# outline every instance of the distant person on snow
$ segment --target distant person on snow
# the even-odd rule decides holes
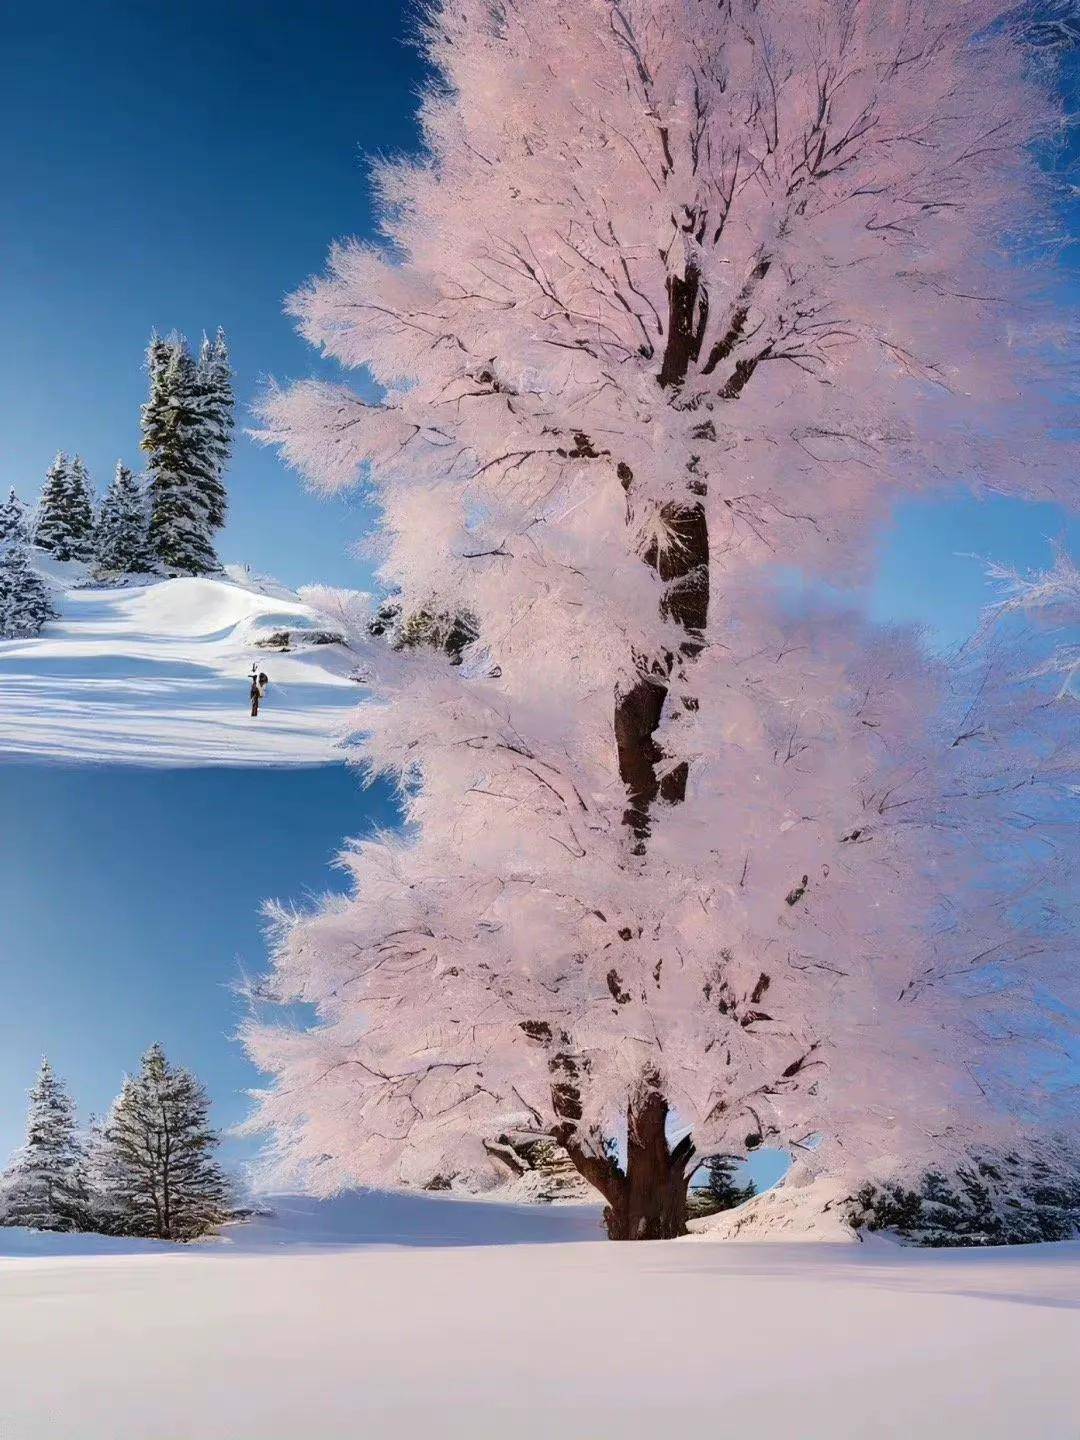
[[[268,685],[268,676],[262,672],[256,672],[253,666],[250,690],[251,710],[251,717],[257,717],[259,712],[259,705]]]

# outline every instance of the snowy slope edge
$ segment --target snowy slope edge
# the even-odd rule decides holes
[[[113,588],[86,585],[85,567],[36,556],[57,594],[62,615],[35,638],[0,641],[0,759],[179,766],[316,764],[342,758],[339,743],[358,692],[353,678],[357,659],[344,643],[314,643],[328,640],[326,619],[292,592],[232,566],[224,576],[165,579]],[[248,713],[248,684],[253,663],[270,675],[270,688],[257,720]]]

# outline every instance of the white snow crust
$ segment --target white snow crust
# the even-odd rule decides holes
[[[440,1437],[621,1440],[679,1434],[753,1435],[761,1440],[919,1440],[1075,1439],[1080,1390],[1080,1244],[983,1251],[912,1251],[880,1244],[573,1243],[598,1238],[597,1211],[588,1207],[507,1207],[445,1198],[359,1195],[327,1203],[285,1196],[266,1203],[274,1210],[209,1245],[179,1247],[0,1231],[0,1252],[10,1254],[22,1233],[24,1256],[0,1260],[0,1429],[6,1440],[182,1440],[269,1440]]]
[[[224,577],[174,578],[110,588],[87,586],[85,568],[37,555],[35,561],[53,585],[62,614],[36,638],[0,641],[0,759],[185,766],[313,764],[343,757],[336,747],[359,689],[351,678],[356,659],[345,646],[304,644],[304,635],[333,627],[293,593],[270,582],[255,581],[238,567]],[[248,689],[253,662],[267,673],[271,683],[257,720],[249,715]],[[281,631],[290,631],[293,647],[287,654],[261,648],[255,643]]]

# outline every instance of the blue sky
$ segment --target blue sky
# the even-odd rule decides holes
[[[190,0],[184,5],[59,0],[50,6],[8,6],[0,39],[0,310],[7,330],[0,351],[0,483],[32,498],[55,450],[81,451],[100,485],[120,456],[136,464],[142,353],[150,330],[227,328],[244,408],[265,380],[320,373],[320,359],[295,336],[281,299],[321,267],[332,239],[371,230],[362,155],[412,147],[419,61],[406,44],[406,10],[388,0]],[[102,1108],[145,1044],[159,1038],[205,1075],[225,1123],[238,1119],[251,1073],[230,1036],[237,1016],[228,987],[241,959],[252,969],[262,963],[257,908],[265,896],[296,897],[334,883],[326,864],[342,838],[388,816],[386,795],[364,796],[341,768],[287,773],[71,771],[0,767],[0,1156],[18,1136],[23,1092],[42,1049],[48,1050],[87,1108]],[[1028,568],[1046,563],[1054,538],[1080,548],[1080,526],[1052,507],[960,498],[907,505],[880,543],[880,566],[865,598],[875,616],[926,623],[942,644],[963,638],[989,597],[982,574],[985,557]],[[240,438],[230,479],[232,511],[221,554],[291,582],[367,583],[365,569],[347,550],[371,521],[360,501],[317,501],[267,452]],[[1075,292],[1075,261],[1063,284]]]
[[[138,412],[145,388],[142,360],[149,331],[179,329],[193,337],[224,324],[233,348],[241,406],[247,407],[264,380],[319,372],[319,361],[282,313],[282,298],[322,266],[329,242],[371,225],[362,155],[415,145],[414,102],[420,60],[404,40],[407,28],[398,6],[353,0],[314,0],[304,5],[245,0],[178,5],[59,0],[58,4],[6,6],[0,44],[0,307],[7,339],[0,351],[0,483],[32,497],[55,450],[82,451],[99,485],[105,482],[119,456],[138,464]],[[345,548],[367,525],[354,502],[324,503],[307,495],[272,455],[242,438],[231,475],[232,517],[221,546],[223,558],[250,560],[291,583],[356,581],[357,567]]]
[[[233,348],[242,415],[269,374],[283,379],[320,372],[324,362],[295,334],[281,307],[284,296],[321,268],[331,240],[371,230],[363,157],[415,146],[414,101],[422,76],[405,5],[364,0],[233,0],[168,5],[60,0],[52,5],[8,7],[0,50],[0,195],[0,305],[8,341],[0,350],[0,483],[32,498],[56,449],[82,452],[102,485],[119,457],[138,464],[138,410],[146,387],[141,358],[151,328],[189,333],[224,324]],[[985,598],[980,555],[1029,566],[1042,563],[1064,520],[1052,511],[994,501],[982,507],[962,501],[910,508],[883,543],[883,569],[870,594],[875,613],[920,620],[952,639],[971,627]],[[220,547],[224,559],[244,561],[287,582],[367,583],[365,568],[348,551],[370,522],[359,499],[325,502],[307,494],[275,456],[241,437],[230,477],[232,515]]]
[[[356,774],[342,766],[289,770],[143,770],[114,767],[0,766],[0,816],[18,816],[18,843],[4,845],[0,871],[0,973],[4,974],[0,1022],[0,1160],[21,1137],[23,1096],[44,1049],[71,1085],[84,1113],[103,1112],[147,1046],[157,1040],[209,1082],[219,1124],[233,1124],[245,1114],[243,1091],[258,1078],[231,1037],[242,1010],[231,985],[266,965],[259,908],[269,896],[303,902],[343,883],[331,864],[344,836],[395,822],[394,800],[384,787],[363,792]]]

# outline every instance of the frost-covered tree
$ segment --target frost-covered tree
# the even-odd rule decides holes
[[[1080,1160],[1074,1147],[1057,1143],[1053,1138],[1029,1139],[1025,1148],[971,1155],[949,1172],[931,1171],[908,1184],[896,1181],[868,1182],[843,1207],[855,1229],[892,1231],[911,1243],[928,1246],[987,1246],[1068,1240],[1080,1235]]]
[[[115,1108],[115,1103],[106,1120],[91,1115],[86,1134],[87,1228],[97,1233],[110,1234],[123,1233],[122,1213],[114,1180],[116,1174],[114,1157],[106,1139],[109,1120]]]
[[[55,618],[57,612],[49,586],[33,566],[29,549],[25,540],[16,538],[0,544],[0,638],[26,638],[36,636],[49,620]]]
[[[1080,701],[1080,686],[1076,683],[1080,669],[1080,569],[1066,550],[1058,548],[1052,568],[1028,576],[998,565],[991,567],[990,578],[998,583],[1003,595],[987,619],[999,623],[1009,617],[1025,616],[1035,621],[1052,639],[1052,649],[1037,666],[1039,674],[1059,676],[1060,696]]]
[[[371,650],[372,699],[358,718],[363,763],[400,778],[410,830],[349,849],[355,892],[305,916],[276,912],[275,968],[261,998],[315,1005],[319,1023],[303,1030],[252,1021],[247,1041],[274,1080],[260,1107],[282,1161],[324,1191],[354,1182],[494,1184],[491,1140],[511,1132],[556,1140],[605,1199],[613,1238],[680,1234],[696,1156],[826,1135],[817,1162],[948,1148],[1009,1112],[1038,1032],[1036,994],[1070,985],[1062,917],[1030,914],[1020,894],[1052,894],[1041,846],[1015,838],[1067,802],[1068,765],[1025,703],[945,674],[911,640],[829,612],[798,617],[757,576],[777,564],[841,578],[864,561],[869,527],[903,491],[978,478],[981,488],[1042,497],[1069,495],[1075,459],[1043,378],[1058,320],[1001,252],[1036,254],[1049,193],[1032,147],[1057,133],[1061,119],[1023,38],[995,0],[897,3],[656,0],[443,0],[424,32],[438,78],[421,111],[427,155],[378,167],[386,244],[336,246],[328,273],[292,301],[305,337],[350,368],[366,367],[384,389],[377,402],[317,381],[268,397],[264,433],[324,491],[369,480],[382,511],[383,578],[402,615],[469,616],[477,631],[454,668],[434,646]]]
[[[26,507],[11,487],[7,500],[0,504],[0,546],[12,540],[29,540],[29,527],[26,514]]]
[[[118,462],[114,476],[103,498],[95,533],[94,556],[96,569],[102,573],[120,575],[145,572],[149,567],[148,523],[145,500],[139,484],[128,467]]]
[[[214,1157],[220,1136],[208,1125],[209,1102],[203,1087],[187,1069],[170,1064],[161,1046],[155,1044],[143,1056],[138,1074],[127,1077],[93,1152],[94,1203],[114,1232],[183,1241],[198,1237],[226,1216],[230,1190],[228,1181]]]
[[[0,1180],[0,1221],[5,1224],[55,1231],[72,1231],[85,1228],[87,1213],[85,1155],[79,1140],[74,1105],[63,1082],[56,1075],[47,1059],[43,1059],[35,1084],[29,1092],[29,1104],[25,1142]]]
[[[70,459],[60,452],[47,473],[37,515],[34,542],[38,548],[51,552],[60,561],[76,560],[85,561],[91,559],[93,547],[94,517],[93,497],[88,475],[81,457]]]
[[[209,524],[214,531],[223,527],[227,517],[227,494],[224,477],[232,452],[235,406],[232,383],[232,374],[226,338],[220,326],[213,341],[204,335],[198,362],[198,381],[203,421],[211,464],[204,490]]]
[[[162,338],[154,335],[148,347],[149,397],[142,410],[141,447],[147,456],[147,495],[150,509],[149,542],[154,557],[170,571],[195,575],[210,573],[220,568],[213,546],[212,494],[216,471],[211,436],[204,417],[204,401],[197,366],[183,337]]]

